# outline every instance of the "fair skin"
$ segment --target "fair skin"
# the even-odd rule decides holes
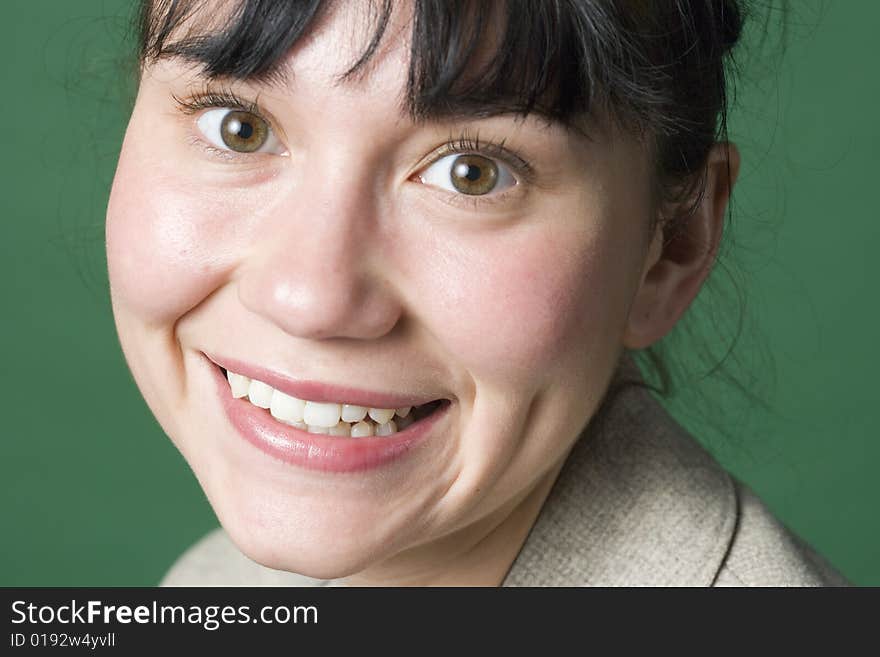
[[[326,17],[286,57],[290,80],[282,87],[239,82],[232,87],[269,113],[279,149],[229,157],[206,151],[196,116],[180,113],[172,96],[186,97],[204,83],[193,65],[170,59],[146,65],[121,154],[107,214],[107,249],[114,314],[126,359],[150,408],[192,468],[226,531],[246,556],[269,567],[367,585],[497,585],[502,581],[535,519],[571,447],[597,408],[623,348],[646,348],[669,332],[702,286],[716,252],[730,188],[738,169],[738,151],[716,147],[709,156],[707,193],[688,227],[692,246],[664,252],[659,231],[649,236],[645,227],[654,211],[645,145],[628,135],[606,129],[587,140],[556,125],[509,116],[412,123],[397,104],[405,84],[408,30],[392,28],[366,77],[337,85],[333,78],[358,57],[363,41],[350,36],[355,22],[342,8]],[[451,400],[449,410],[420,447],[385,465],[356,472],[319,472],[275,460],[236,435],[213,391],[213,367],[205,353],[222,353],[294,378]],[[498,143],[529,162],[534,173],[527,180],[503,162],[517,182],[479,197],[442,189],[424,172],[441,158],[437,149],[463,129]]]

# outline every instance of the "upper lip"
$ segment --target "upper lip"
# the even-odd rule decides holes
[[[408,406],[418,406],[443,398],[441,397],[428,397],[373,391],[309,380],[298,380],[263,367],[232,358],[205,353],[206,357],[215,364],[227,370],[262,382],[277,390],[299,399],[316,402],[344,403],[371,408],[400,408]]]

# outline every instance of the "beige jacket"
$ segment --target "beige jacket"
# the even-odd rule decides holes
[[[849,585],[848,581],[809,546],[780,523],[747,486],[725,471],[665,410],[646,389],[629,387],[612,399],[592,421],[569,456],[532,529],[504,581],[503,586],[797,586]],[[164,586],[235,585],[274,586],[333,586],[338,584],[265,568],[242,555],[220,528],[201,539],[181,556],[161,581]],[[616,375],[642,380],[636,365],[625,356]]]

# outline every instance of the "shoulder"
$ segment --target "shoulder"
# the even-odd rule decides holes
[[[642,386],[627,387],[602,408],[574,447],[504,582],[508,586],[807,586],[848,585],[848,581],[793,532],[784,526],[746,485],[733,476]]]
[[[174,563],[160,582],[160,586],[180,587],[199,586],[323,586],[326,582],[293,573],[271,569],[252,561],[237,548],[223,529],[218,528],[210,532],[185,551]]]
[[[724,559],[721,564],[713,586],[851,586],[850,582],[800,537],[781,523],[747,485],[734,479],[737,498],[737,522]]]

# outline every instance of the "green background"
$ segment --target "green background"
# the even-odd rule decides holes
[[[217,523],[194,477],[148,411],[127,370],[117,341],[109,305],[103,250],[103,215],[132,91],[125,62],[133,44],[128,22],[132,4],[118,0],[3,0],[0,46],[4,119],[0,168],[3,227],[0,392],[5,433],[0,454],[0,586],[155,585],[176,555]],[[874,201],[878,175],[880,83],[874,40],[880,3],[797,3],[789,17],[784,41],[775,17],[762,40],[751,34],[730,131],[745,155],[726,260],[740,284],[724,286],[734,318],[721,325],[720,335],[736,328],[736,289],[745,297],[746,327],[735,348],[744,386],[768,401],[768,408],[752,404],[724,385],[700,384],[710,403],[686,391],[670,403],[671,410],[737,475],[750,484],[785,523],[802,535],[857,585],[880,585],[880,499],[877,371],[878,306],[876,253],[880,252],[880,231]]]

